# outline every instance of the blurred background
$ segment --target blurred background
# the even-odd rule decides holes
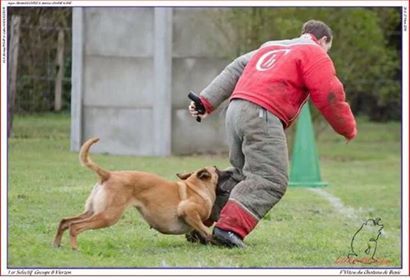
[[[338,75],[345,87],[347,98],[356,116],[374,122],[401,121],[401,49],[402,45],[401,28],[401,7],[387,7],[362,8],[358,7],[312,8],[210,8],[43,8],[30,8],[8,8],[9,84],[9,135],[13,134],[12,123],[13,115],[26,115],[50,112],[71,115],[71,149],[76,151],[85,139],[92,136],[99,136],[103,140],[95,151],[118,154],[167,156],[171,154],[218,153],[226,151],[223,120],[226,103],[212,116],[201,124],[196,123],[188,114],[187,110],[189,89],[199,92],[235,57],[257,48],[265,41],[298,37],[303,23],[311,18],[325,21],[334,31],[333,46],[329,54],[334,61]],[[327,125],[313,108],[313,114],[317,138]],[[293,133],[292,127],[287,133],[291,142]]]

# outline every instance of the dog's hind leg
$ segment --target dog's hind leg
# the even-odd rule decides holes
[[[114,224],[119,220],[123,213],[126,207],[124,207],[113,209],[114,208],[109,208],[99,213],[94,214],[90,217],[77,221],[70,223],[69,227],[71,243],[72,250],[77,250],[77,236],[84,231],[92,229],[96,229],[108,227]]]
[[[86,201],[85,205],[85,209],[83,213],[79,215],[71,217],[67,217],[63,218],[60,222],[54,239],[53,244],[56,247],[60,247],[61,243],[62,236],[65,230],[67,230],[72,222],[78,221],[92,216],[95,212],[93,204],[93,199],[96,195],[101,186],[100,184],[96,184],[93,189]]]
[[[64,233],[65,229],[66,231],[69,227],[70,223],[84,219],[92,216],[93,215],[93,211],[91,210],[87,210],[81,214],[76,216],[63,218],[60,222],[57,230],[56,235],[54,239],[53,244],[56,247],[60,247],[63,233]]]

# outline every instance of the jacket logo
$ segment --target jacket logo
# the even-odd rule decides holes
[[[276,62],[283,56],[290,52],[290,50],[288,49],[284,49],[282,50],[276,50],[270,51],[266,53],[261,56],[256,64],[256,70],[261,71],[266,71],[273,68]]]

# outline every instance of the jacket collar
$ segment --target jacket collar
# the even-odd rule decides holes
[[[316,43],[316,44],[320,45],[318,40],[314,35],[309,33],[304,33],[306,34],[303,34],[299,37],[303,38],[307,38],[310,39]]]

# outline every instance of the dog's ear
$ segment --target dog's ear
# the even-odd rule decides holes
[[[197,172],[197,177],[202,180],[206,180],[211,178],[212,176],[210,172],[205,168],[202,169]]]
[[[188,172],[184,173],[177,173],[176,176],[182,180],[184,180],[188,178],[192,175],[192,172]]]

